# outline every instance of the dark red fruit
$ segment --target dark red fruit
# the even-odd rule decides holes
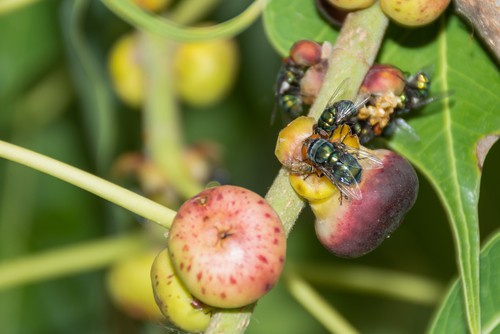
[[[362,180],[359,186],[362,191],[362,200],[344,200],[340,203],[339,198],[335,196],[326,201],[319,203],[311,203],[311,207],[316,215],[315,229],[320,242],[332,253],[341,257],[359,257],[373,250],[377,247],[399,227],[405,215],[415,203],[418,191],[418,180],[415,170],[405,159],[393,152],[386,150],[378,150],[373,153],[383,161],[384,168],[380,169],[363,170]]]
[[[320,44],[313,41],[307,40],[301,40],[294,43],[290,50],[290,57],[295,64],[302,66],[311,66],[320,62],[322,54],[322,48]]]
[[[382,95],[392,93],[397,96],[401,95],[405,86],[405,76],[401,70],[394,66],[386,64],[374,64],[367,73],[360,87],[360,93],[368,93],[374,95]]]

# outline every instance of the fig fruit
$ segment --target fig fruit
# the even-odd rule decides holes
[[[316,122],[313,117],[300,116],[291,122],[279,132],[275,150],[275,155],[280,163],[290,170],[293,171],[302,164],[302,148],[304,140],[312,134],[313,127]]]
[[[449,4],[451,0],[403,0],[405,1],[397,0],[381,0],[380,5],[385,14],[398,23],[402,24],[402,25],[415,27],[425,25],[430,23],[439,17],[444,11]]]
[[[344,10],[353,10],[366,8],[372,5],[375,1],[376,0],[328,0],[329,3],[334,6]]]
[[[168,249],[164,249],[157,255],[151,268],[151,280],[156,302],[163,315],[172,323],[181,329],[188,332],[202,332],[208,327],[211,317],[212,309],[195,299],[176,276],[173,269],[168,251]]]
[[[384,163],[384,168],[378,169],[364,170],[362,179],[359,185],[363,196],[361,200],[339,201],[339,197],[333,196],[323,201],[309,203],[316,217],[315,228],[319,240],[330,252],[341,257],[359,257],[375,249],[389,236],[394,232],[401,223],[405,215],[411,208],[415,202],[418,191],[418,178],[414,169],[406,160],[392,151],[384,150],[376,150],[372,152]]]
[[[163,315],[159,311],[154,298],[149,275],[152,264],[156,255],[156,251],[150,250],[130,258],[124,260],[112,266],[106,277],[107,288],[112,300],[116,307],[132,318],[139,320],[145,320],[158,321],[164,319]]]
[[[228,94],[235,81],[239,67],[238,50],[235,40],[227,39],[185,43],[180,45],[174,57],[174,65],[176,72],[176,88],[180,97],[188,104],[199,106],[204,106],[213,104],[218,102]]]
[[[141,59],[139,38],[137,34],[126,34],[116,41],[112,47],[109,55],[108,66],[113,87],[116,93],[121,100],[130,107],[137,108],[141,106],[144,100],[144,92],[145,80],[143,70],[141,66]]]
[[[279,278],[284,265],[286,249],[286,238],[280,219],[270,205],[256,193],[240,187],[226,185],[205,190],[187,201],[181,206],[173,222],[168,239],[169,249],[173,266],[178,276],[192,294],[203,303],[220,308],[236,308],[251,304],[268,292],[275,285]]]
[[[382,95],[392,93],[397,96],[401,95],[405,87],[405,74],[398,68],[394,66],[386,64],[373,64],[365,76],[358,93],[367,93],[373,95]]]
[[[289,53],[292,61],[296,64],[300,66],[311,66],[320,62],[322,54],[322,46],[318,43],[308,40],[301,40],[294,43],[291,48]]]

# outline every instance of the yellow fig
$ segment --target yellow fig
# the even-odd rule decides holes
[[[189,104],[199,106],[204,106],[214,104],[224,98],[229,92],[235,81],[239,64],[237,43],[233,40],[229,39],[222,39],[218,40],[184,43],[180,45],[174,57],[174,67],[177,74],[175,83],[177,92],[182,99]]]
[[[162,313],[175,325],[184,331],[197,333],[202,332],[208,327],[211,317],[212,308],[208,307],[193,297],[176,275],[172,266],[168,249],[163,249],[157,256],[151,268],[151,280],[156,302]]]
[[[143,71],[140,62],[140,57],[139,38],[137,34],[128,34],[121,37],[112,47],[109,56],[108,66],[114,90],[120,99],[126,104],[131,107],[138,108],[143,104],[144,98],[144,90],[145,80]]]
[[[403,0],[405,1],[397,0],[381,0],[380,5],[385,14],[395,21],[403,25],[415,27],[425,25],[433,21],[442,14],[449,4],[451,0]]]
[[[116,307],[132,318],[139,320],[146,320],[157,321],[164,319],[155,302],[149,276],[151,266],[156,255],[156,251],[150,250],[122,261],[112,266],[106,277],[107,288],[112,300]]]
[[[334,6],[344,10],[354,10],[366,8],[372,5],[375,1],[376,0],[327,0],[330,4],[334,5]]]

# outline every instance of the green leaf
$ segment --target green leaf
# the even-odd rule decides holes
[[[324,41],[334,41],[339,33],[320,17],[316,9],[314,1],[310,0],[273,0],[268,5],[264,11],[264,25],[267,36],[277,51],[283,56],[288,55],[288,51],[294,42],[303,39],[313,40],[321,42]]]
[[[480,259],[481,263],[480,268],[481,279],[480,300],[482,311],[481,321],[484,333],[500,333],[500,268],[497,263],[500,263],[500,233],[496,233],[494,237],[482,248]],[[456,279],[450,288],[446,297],[436,315],[429,333],[468,333],[467,324],[464,317],[463,296],[462,287]]]
[[[57,60],[61,45],[57,38],[58,34],[58,28],[56,22],[56,4],[52,2],[44,2],[18,11],[11,14],[0,17],[0,43],[1,47],[0,58],[0,70],[1,74],[0,87],[0,98],[3,104],[5,100],[27,88]],[[2,114],[7,110],[2,107]]]
[[[428,178],[438,194],[447,212],[455,241],[458,265],[464,289],[464,299],[466,306],[466,312],[471,332],[480,332],[479,277],[479,248],[478,205],[482,160],[478,158],[476,148],[481,139],[491,134],[500,135],[500,113],[498,112],[500,84],[497,68],[482,48],[478,40],[471,40],[469,29],[455,16],[424,29],[418,29],[408,33],[396,31],[394,39],[385,44],[381,56],[381,62],[391,63],[411,72],[431,64],[434,68],[432,94],[452,92],[449,98],[434,102],[408,119],[408,123],[413,127],[420,139],[416,141],[408,132],[400,131],[388,142],[390,147],[404,155]],[[431,230],[428,237],[432,237]]]

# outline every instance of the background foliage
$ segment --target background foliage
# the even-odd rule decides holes
[[[83,80],[73,51],[75,15],[69,8],[69,1],[44,1],[0,18],[0,138],[43,153],[110,179],[110,164],[120,153],[141,149],[140,113],[126,108],[116,101],[110,91],[105,70],[106,55],[113,40],[131,28],[98,2],[93,2],[78,22],[101,71],[99,75],[113,111],[105,123],[99,122],[99,113],[89,113],[88,102],[89,81]],[[275,139],[281,124],[268,125],[274,104],[273,84],[280,64],[280,57],[273,45],[283,54],[293,39],[279,45],[275,36],[266,37],[262,22],[258,22],[237,37],[241,52],[241,73],[230,97],[218,105],[207,108],[182,107],[184,134],[189,143],[209,139],[220,143],[224,150],[224,164],[230,176],[230,183],[246,187],[264,195],[280,167],[273,154]],[[74,187],[28,169],[2,161],[0,165],[0,261],[53,248],[138,229],[138,218]],[[446,285],[457,275],[456,262],[448,220],[435,192],[425,177],[419,175],[421,187],[417,202],[398,231],[377,250],[356,261],[335,258],[318,243],[314,234],[312,213],[305,211],[289,237],[288,262],[295,263],[315,261],[326,266],[364,265],[425,276]],[[153,332],[165,330],[160,324],[143,325],[128,319],[111,306],[103,284],[104,269],[21,287],[0,292],[0,322],[5,333],[133,333],[146,330]],[[361,293],[337,286],[318,285],[319,290],[363,333],[422,333],[427,327],[436,305],[418,305],[381,296]],[[471,30],[457,19],[450,19],[450,51],[445,56],[453,76],[449,85],[454,91],[454,103],[464,105],[460,113],[450,117],[462,117],[461,130],[467,133],[482,130],[472,126],[475,120],[484,125],[488,116],[481,113],[491,111],[498,120],[498,112],[490,108],[489,80],[498,87],[498,73],[493,62],[484,55],[473,56],[478,63],[470,64],[460,56],[472,44],[481,44],[475,37],[463,46],[464,38],[454,43],[453,38],[466,34]],[[326,330],[290,296],[282,284],[259,302],[248,332],[322,333]],[[391,26],[380,57],[410,71],[434,64],[436,73],[441,70],[434,26],[410,32]],[[498,197],[500,149],[496,144],[486,159],[482,175],[479,217],[482,241],[498,226]],[[416,117],[411,123],[423,139],[442,128],[440,102],[424,110],[421,118]],[[426,159],[417,160],[421,167],[437,168],[445,174],[438,179],[444,180],[449,169],[440,147],[442,141],[428,144]],[[223,21],[242,11],[246,5],[225,0],[206,19],[212,21]],[[289,6],[273,14],[291,22],[297,1],[291,1]],[[391,145],[404,151],[410,157],[414,152],[404,138],[398,138]],[[307,36],[320,39],[333,36],[327,31]],[[36,94],[42,83],[48,83],[49,91]],[[98,154],[95,148],[103,145],[108,149]],[[457,179],[460,184],[469,176],[465,173]],[[436,81],[438,87],[444,87],[438,73]],[[483,86],[480,90],[467,89],[474,85]]]

